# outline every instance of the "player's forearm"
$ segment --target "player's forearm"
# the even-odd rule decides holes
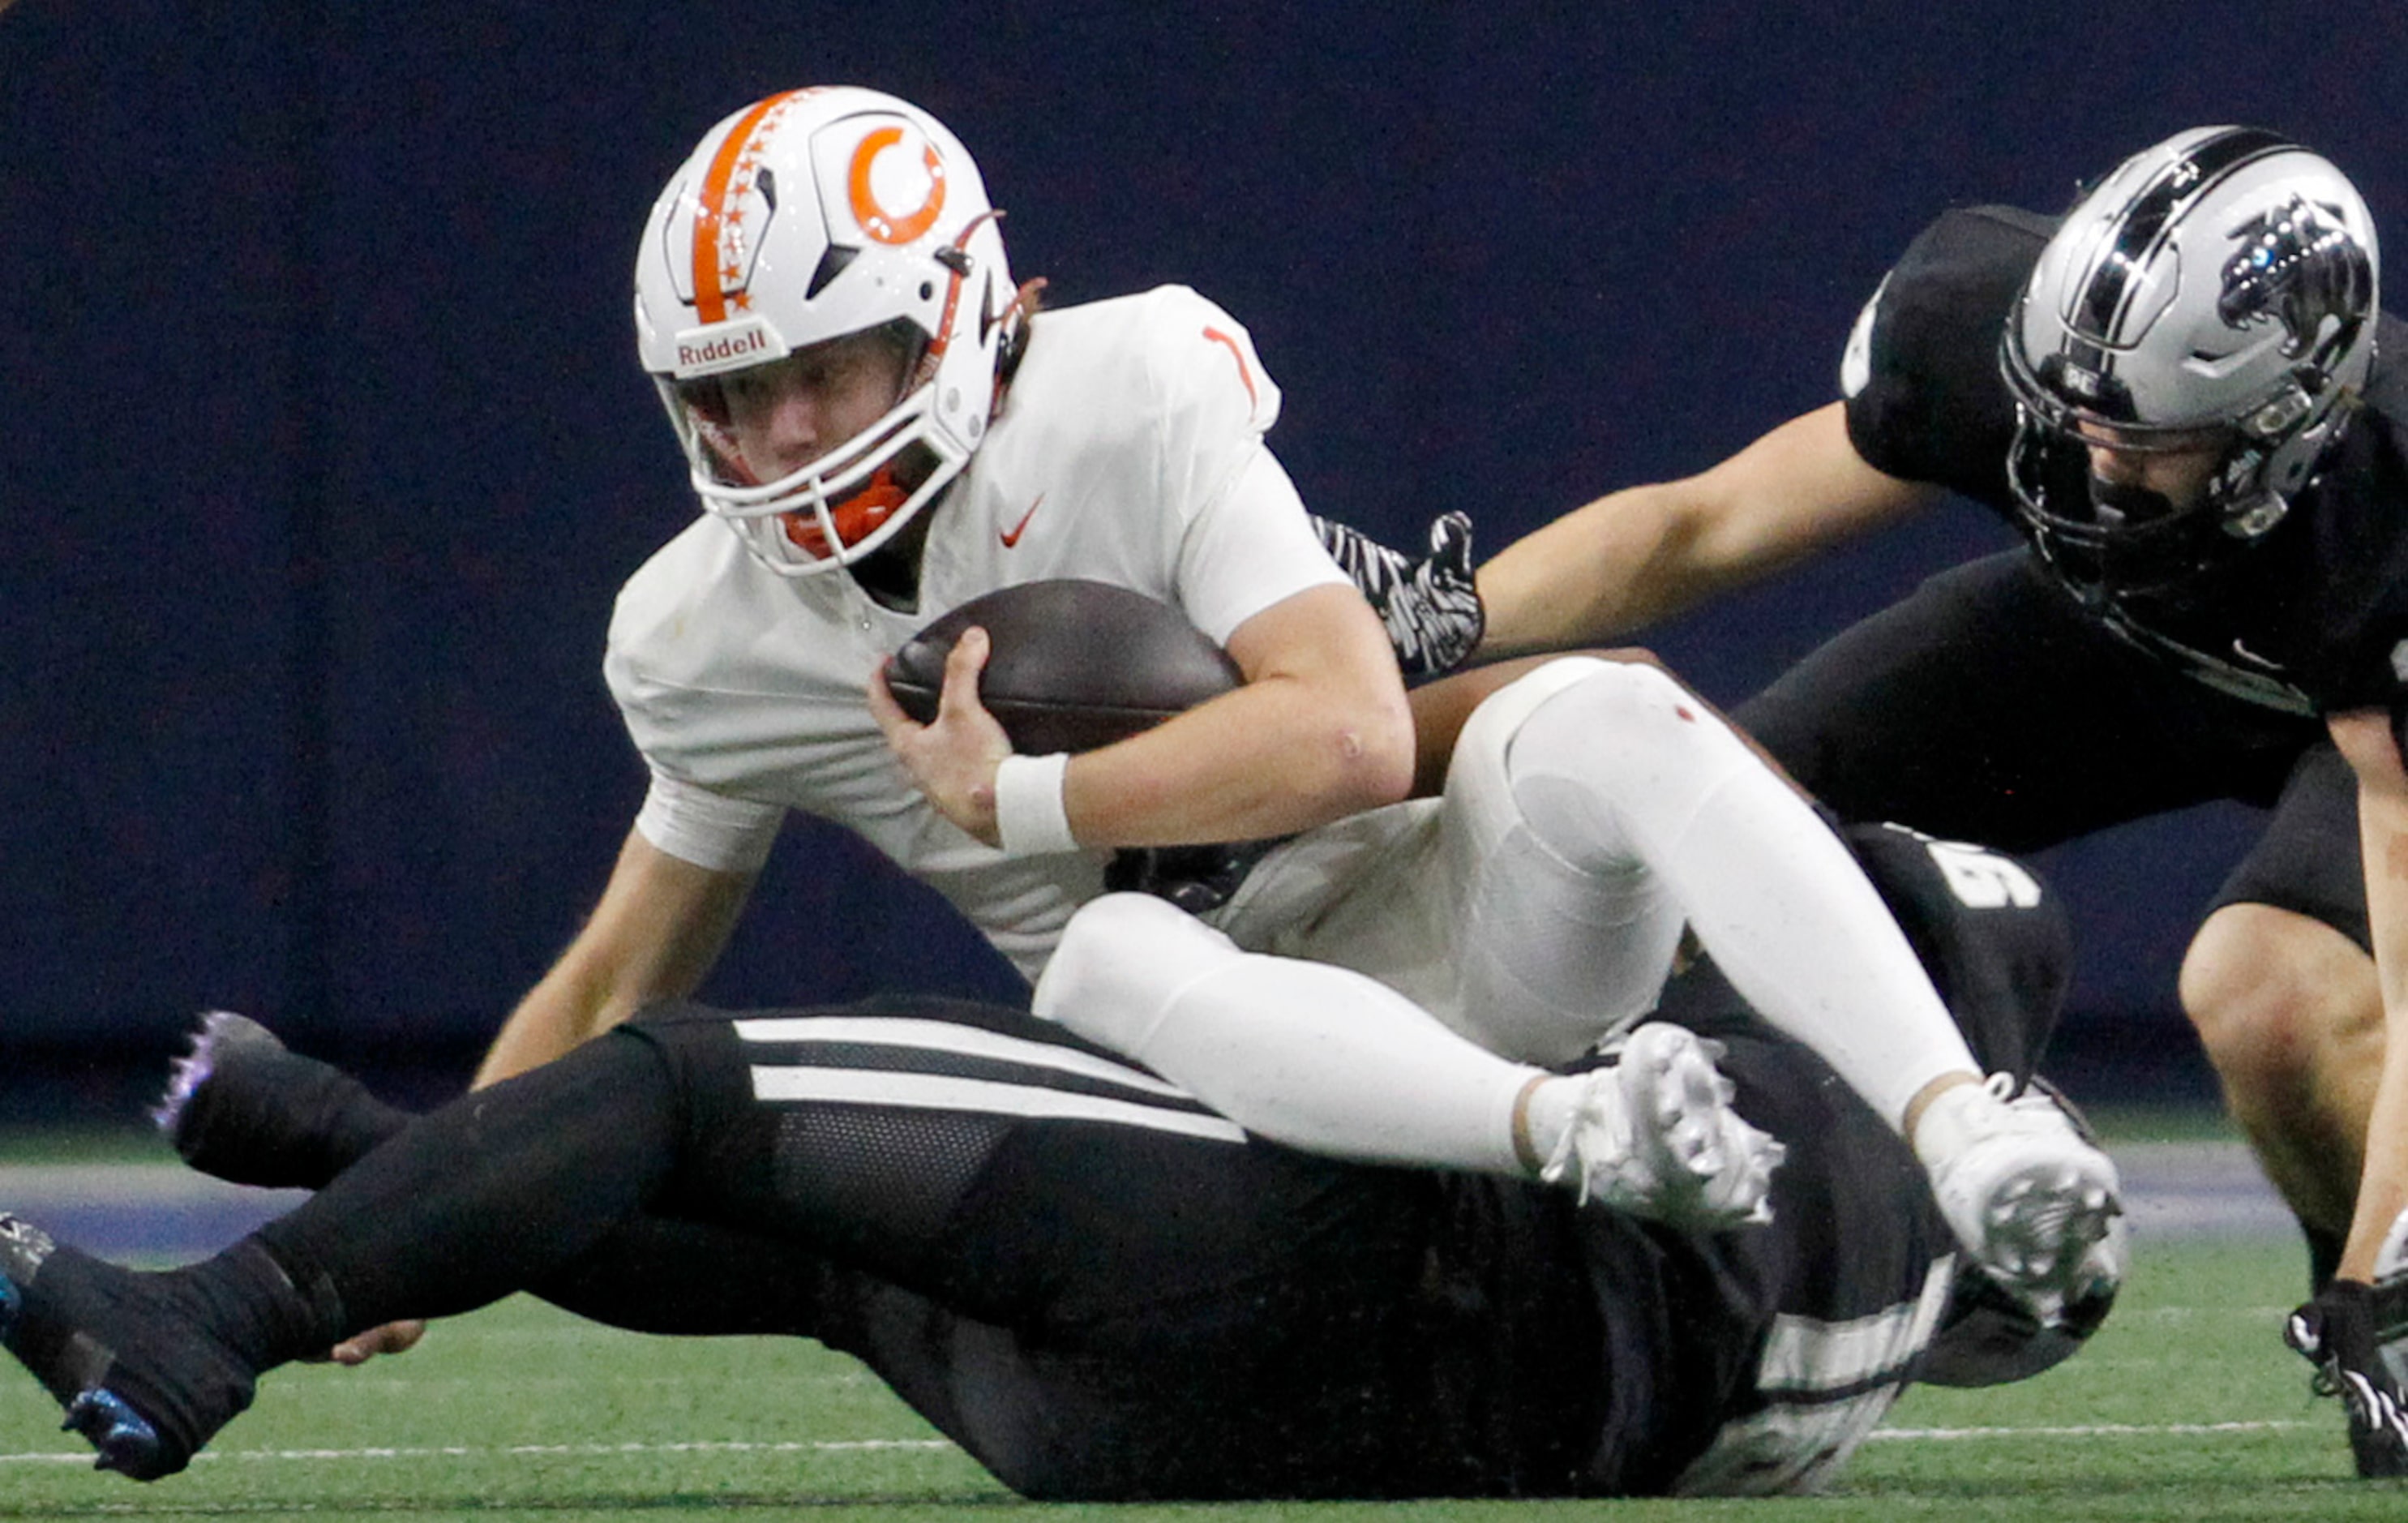
[[[482,1088],[556,1059],[595,1035],[624,1020],[633,1011],[628,1001],[610,999],[599,990],[584,988],[557,970],[515,1007],[478,1068],[471,1088]]]
[[[1286,836],[1402,799],[1411,792],[1415,773],[1413,728],[1400,692],[1391,707],[1337,711],[1277,680],[1249,685],[1132,739],[1070,758],[1060,781],[1062,809],[1076,846],[1086,850],[1221,843]],[[996,820],[990,786],[986,820]]]
[[[1479,568],[1476,578],[1487,619],[1479,654],[1491,657],[1604,643],[1676,613],[1731,580],[1737,568],[1709,562],[1697,516],[1682,497],[1682,483],[1662,483],[1626,489],[1592,502],[1519,539]]]
[[[2395,1220],[2408,1205],[2408,769],[2403,769],[2386,712],[2372,711],[2334,718],[2329,728],[2358,778],[2359,824],[2370,932],[2386,1013],[2386,1046],[2368,1123],[2366,1151],[2356,1210],[2338,1271],[2343,1278],[2371,1282],[2378,1250]]]
[[[1413,774],[1413,727],[1400,690],[1340,697],[1308,682],[1273,677],[1239,689],[1117,745],[1073,758],[1065,778],[1065,800],[1073,831],[1082,845],[1094,847],[1191,844],[1258,839],[1300,831],[1406,797]]]
[[[2358,1177],[2358,1201],[2337,1269],[2344,1280],[2374,1280],[2374,1258],[2401,1212],[2408,1209],[2408,885],[2398,880],[2408,869],[2408,807],[2400,807],[2387,822],[2362,823],[2367,855],[2367,920],[2374,933],[2374,959],[2384,993],[2384,1064],[2374,1084],[2374,1105],[2367,1115],[2367,1156]],[[2386,892],[2377,892],[2377,880],[2386,881]],[[2382,839],[2383,855],[2377,855],[2377,839]]]
[[[1414,745],[1412,716],[1385,631],[1352,587],[1319,586],[1274,604],[1243,624],[1227,639],[1228,653],[1245,676],[1244,684],[1121,743],[1072,759],[1065,779],[1064,797],[1073,834],[1087,846],[1144,846],[1222,842],[1288,834],[1404,797],[1412,783]]]
[[[2337,1271],[2339,1277],[2372,1283],[2379,1250],[2396,1220],[2408,1207],[2408,1067],[2386,1060],[2370,1116],[2366,1159],[2352,1225]],[[2408,1023],[2396,1013],[2386,1022],[2391,1051],[2408,1044]]]
[[[1938,489],[1887,476],[1859,457],[1847,431],[1844,404],[1833,403],[1778,426],[1734,455],[1695,477],[1614,492],[1529,535],[1481,568],[1477,579],[1488,619],[1483,656],[1611,642],[1673,615],[1725,589],[1754,582],[1870,528],[1899,519],[1938,497]]]
[[[669,855],[631,828],[600,901],[574,941],[507,1020],[476,1076],[479,1088],[550,1061],[625,1020],[652,1001],[684,997],[700,985],[731,935],[755,880],[750,871],[709,869]]]

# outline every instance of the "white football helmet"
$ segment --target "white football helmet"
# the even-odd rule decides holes
[[[2020,407],[2008,468],[2014,491],[2041,551],[2077,590],[2091,596],[2167,590],[2271,532],[2346,425],[2372,363],[2378,305],[2376,236],[2369,211],[2352,184],[2328,161],[2264,129],[2221,126],[2190,129],[2128,159],[2072,208],[2042,253],[2002,336],[2001,366]],[[2110,438],[2122,449],[2190,450],[2209,441],[2221,451],[2200,501],[2177,508],[2159,496],[2103,492],[2091,481],[2086,445]]]
[[[972,157],[942,124],[907,102],[864,88],[798,89],[754,103],[714,125],[668,183],[652,209],[637,260],[635,313],[642,364],[654,378],[690,462],[693,484],[707,510],[729,522],[760,562],[789,577],[832,569],[875,552],[928,504],[966,465],[988,424],[996,395],[998,361],[1014,343],[1019,317],[996,220]],[[727,448],[718,379],[838,338],[884,328],[910,344],[904,382],[893,408],[874,424],[778,481],[753,481]]]

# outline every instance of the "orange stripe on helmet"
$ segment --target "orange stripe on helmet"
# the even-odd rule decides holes
[[[714,154],[701,189],[693,228],[691,256],[697,320],[704,324],[720,323],[727,317],[726,289],[720,263],[719,238],[730,184],[740,163],[744,160],[763,122],[779,107],[805,92],[790,91],[764,99],[748,109],[730,129]]]

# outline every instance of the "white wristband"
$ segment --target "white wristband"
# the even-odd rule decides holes
[[[1064,793],[1068,754],[1056,753],[1039,756],[1011,755],[1000,762],[995,778],[996,819],[1000,849],[1009,856],[1020,857],[1071,853],[1079,849],[1068,817]]]

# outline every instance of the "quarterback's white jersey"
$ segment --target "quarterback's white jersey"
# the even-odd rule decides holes
[[[1114,583],[1174,604],[1219,643],[1254,615],[1307,588],[1347,581],[1318,543],[1294,488],[1262,442],[1281,400],[1242,328],[1217,307],[1182,286],[1039,314],[1002,411],[966,471],[931,510],[916,610],[901,613],[878,605],[841,572],[789,580],[757,564],[727,524],[704,516],[654,555],[623,589],[610,627],[605,674],[655,783],[637,828],[663,851],[713,869],[756,867],[788,808],[850,826],[957,907],[1032,981],[1073,909],[1100,893],[1106,853],[1007,859],[939,815],[889,749],[867,709],[866,691],[878,664],[922,626],[961,603],[1003,586],[1068,576]]]

